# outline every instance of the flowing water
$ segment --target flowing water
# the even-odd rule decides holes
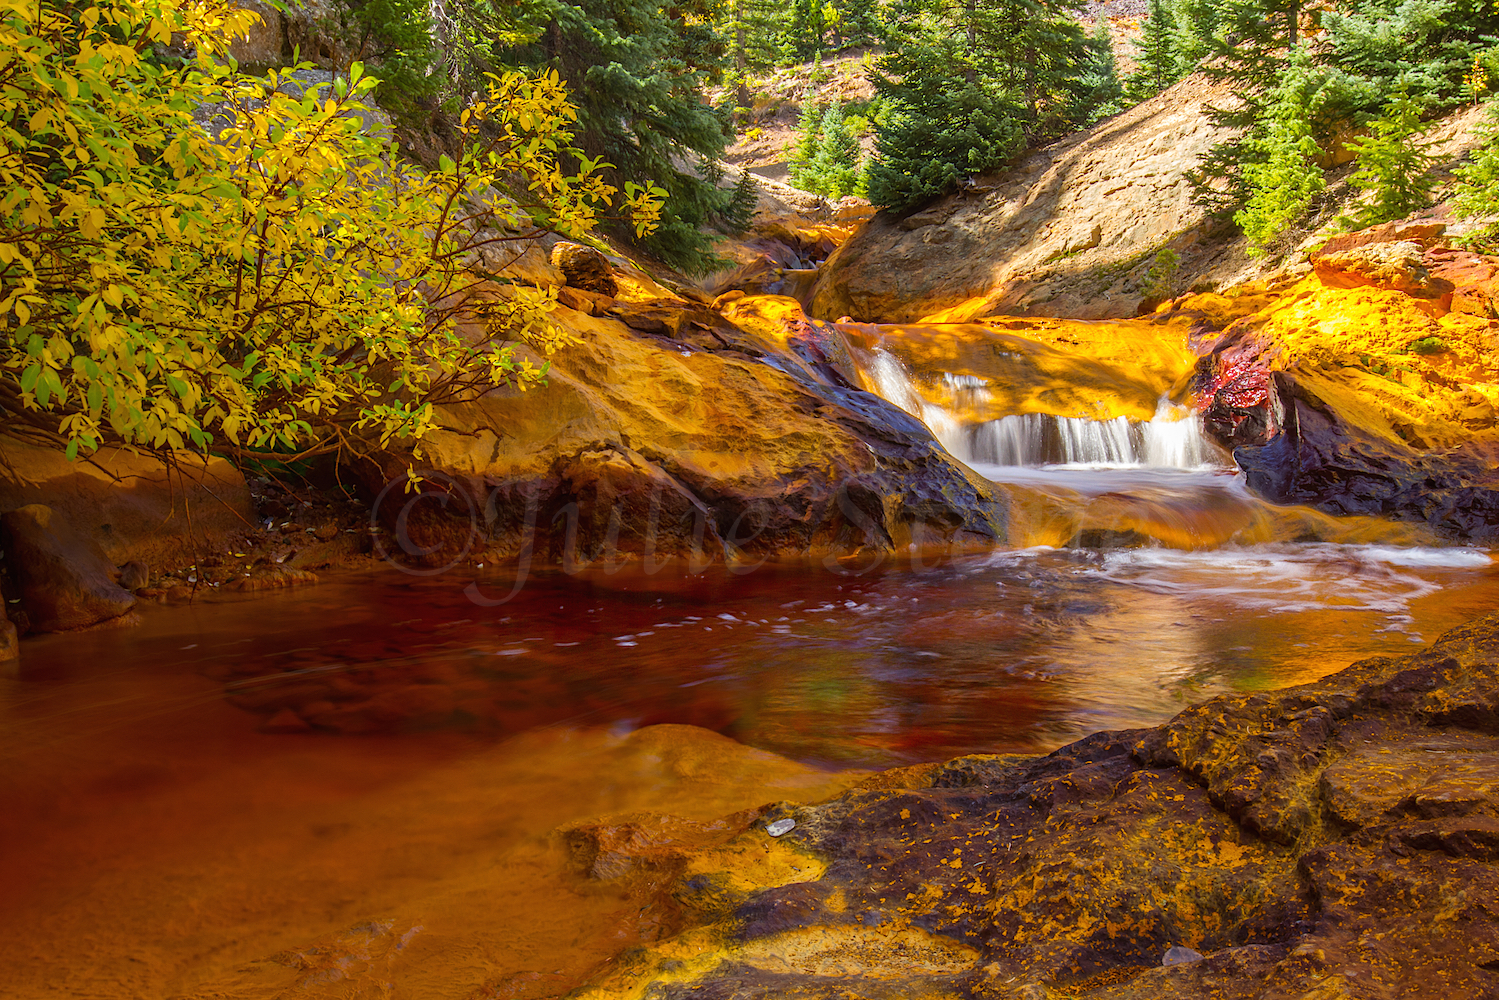
[[[875,352],[865,369],[873,388],[922,417],[954,454],[1012,489],[1014,549],[925,563],[915,556],[725,568],[542,574],[414,577],[390,569],[249,601],[149,609],[142,627],[27,640],[21,676],[0,679],[0,941],[3,997],[556,996],[666,926],[631,885],[600,884],[569,875],[550,830],[591,817],[652,812],[698,823],[770,800],[824,798],[876,769],[979,752],[1044,752],[1092,731],[1153,725],[1203,697],[1308,682],[1364,656],[1400,654],[1496,606],[1499,579],[1488,551],[1440,545],[1414,528],[1271,507],[1250,496],[1184,408],[1164,401],[1154,420],[1135,422],[1019,414],[971,420],[961,406],[933,406],[895,358]],[[981,380],[946,376],[946,398],[985,392]],[[515,594],[498,607],[471,596]]]

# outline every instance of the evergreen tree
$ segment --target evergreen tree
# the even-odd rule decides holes
[[[353,0],[334,7],[344,38],[348,41],[353,60],[367,63],[382,82],[376,92],[382,104],[399,112],[409,109],[413,103],[435,93],[442,84],[442,77],[429,75],[428,70],[438,57],[433,42],[433,26],[427,0]]]
[[[962,178],[994,171],[1024,146],[1024,136],[1014,112],[1019,109],[974,84],[958,83],[930,94],[915,113],[910,104],[894,100],[876,140],[877,158],[868,165],[868,197],[874,204],[899,210],[909,208],[955,187]]]
[[[1085,34],[1074,17],[1082,8],[1081,0],[962,0],[959,10],[960,27],[968,42],[969,56],[977,65],[977,76],[987,81],[990,93],[1006,92],[1021,102],[1023,127],[1028,139],[1045,139],[1064,133],[1077,123],[1072,116],[1090,55]]]
[[[1474,57],[1494,47],[1499,30],[1499,10],[1481,0],[1367,0],[1344,10],[1330,10],[1322,16],[1327,46],[1327,61],[1363,83],[1361,94],[1365,108],[1373,110],[1399,85],[1408,87],[1413,97],[1440,104],[1457,103],[1462,97],[1462,80]]]
[[[1458,178],[1455,200],[1455,214],[1463,218],[1499,216],[1499,101],[1490,101],[1486,121],[1481,132],[1482,144],[1474,153],[1471,160],[1456,171]],[[1473,237],[1485,243],[1492,240],[1499,227],[1499,222],[1490,222],[1475,233]]]
[[[1264,255],[1267,247],[1304,216],[1313,199],[1325,190],[1325,178],[1316,160],[1321,151],[1313,135],[1311,102],[1315,100],[1316,71],[1311,64],[1311,58],[1303,45],[1292,58],[1291,69],[1270,95],[1266,128],[1245,143],[1254,157],[1244,165],[1243,177],[1250,194],[1245,205],[1233,217],[1249,239],[1251,256]]]
[[[751,225],[758,201],[758,190],[750,173],[746,170],[742,172],[732,191],[731,196],[722,214],[723,225],[730,233],[743,234]]]
[[[1407,85],[1413,98],[1449,107],[1463,97],[1463,79],[1474,58],[1499,44],[1499,9],[1489,0],[1342,0],[1319,15],[1323,30],[1318,39],[1319,60],[1329,72],[1327,89],[1329,96],[1313,119],[1314,136],[1367,121],[1398,85]],[[1267,95],[1284,69],[1286,53],[1296,47],[1301,0],[1218,0],[1217,19],[1208,56],[1200,68],[1211,76],[1233,81],[1238,101],[1232,106],[1212,110],[1211,117],[1217,125],[1243,130],[1241,136],[1215,146],[1192,173],[1196,201],[1215,212],[1233,212],[1250,195],[1241,171],[1263,153],[1267,114]]]
[[[825,23],[822,0],[792,0],[790,21],[785,31],[783,51],[789,54],[790,60],[808,60],[824,48]]]
[[[961,178],[996,169],[1029,140],[1059,135],[1088,117],[1082,95],[1090,89],[1091,51],[1081,27],[1071,18],[1075,0],[896,0],[888,13],[885,52],[871,78],[887,107],[876,138],[877,155],[868,172],[869,195],[879,205],[907,207],[955,185]]]
[[[1435,179],[1428,173],[1435,160],[1427,153],[1433,143],[1418,138],[1425,132],[1421,119],[1419,104],[1403,86],[1386,105],[1381,116],[1370,124],[1371,134],[1354,140],[1347,145],[1357,156],[1358,169],[1348,180],[1363,193],[1372,194],[1372,201],[1355,212],[1353,218],[1362,226],[1399,219],[1427,205]]]
[[[1118,75],[1117,64],[1107,18],[1100,14],[1094,31],[1087,40],[1088,59],[1078,82],[1077,103],[1072,118],[1082,124],[1089,124],[1122,111],[1125,105],[1125,92]]]
[[[843,47],[854,47],[874,44],[879,40],[882,28],[879,0],[838,0],[838,9],[840,13],[840,30]]]
[[[1136,41],[1136,70],[1128,79],[1127,92],[1133,100],[1142,101],[1163,91],[1184,75],[1178,57],[1177,30],[1174,16],[1163,0],[1150,0],[1149,15],[1142,27],[1141,37]]]
[[[721,38],[711,24],[709,0],[690,0],[665,9],[653,0],[574,0],[556,3],[552,19],[534,44],[514,51],[511,55],[527,66],[556,68],[579,109],[576,145],[613,166],[607,175],[613,184],[655,182],[668,194],[660,229],[641,244],[670,265],[694,272],[712,268],[718,261],[700,227],[722,212],[732,194],[704,178],[705,166],[722,158],[728,122],[703,99],[703,87],[721,73],[724,53]]]
[[[1194,70],[1213,49],[1219,26],[1219,9],[1218,0],[1178,0],[1175,10],[1176,16],[1175,42],[1178,64],[1184,75]]]
[[[812,191],[816,182],[812,170],[812,165],[817,158],[822,121],[824,114],[822,106],[813,95],[810,87],[802,103],[798,125],[798,143],[789,165],[789,175],[791,183],[802,190]]]
[[[780,55],[777,39],[779,19],[775,0],[731,0],[724,8],[727,17],[720,26],[728,48],[728,64],[736,86],[736,106],[747,107],[751,99],[746,82],[750,71],[775,65]]]
[[[842,102],[834,100],[830,104],[821,122],[817,149],[810,171],[816,185],[807,189],[834,199],[854,193],[858,185],[860,176],[859,161],[861,153],[857,139],[849,129]]]
[[[1237,136],[1216,144],[1200,159],[1197,167],[1188,174],[1195,202],[1217,215],[1230,216],[1245,204],[1251,193],[1242,172],[1247,163],[1264,161],[1263,146],[1246,140],[1263,137],[1267,119],[1268,93],[1286,68],[1289,53],[1296,49],[1299,35],[1300,0],[1220,0],[1217,9],[1217,30],[1208,41],[1208,50],[1199,68],[1214,80],[1232,82],[1236,100],[1226,107],[1209,106],[1207,116],[1216,126],[1235,130]]]
[[[874,204],[899,209],[910,207],[954,187],[961,178],[995,170],[1024,145],[1023,110],[1011,96],[980,76],[973,52],[923,0],[909,0],[905,10],[918,16],[909,21],[903,44],[887,38],[887,49],[871,79],[885,107],[876,136],[876,158],[868,165],[868,196]]]

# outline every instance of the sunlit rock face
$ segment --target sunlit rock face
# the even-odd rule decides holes
[[[1014,314],[1094,318],[1134,316],[1143,294],[1141,286],[1157,249],[1168,244],[1181,251],[1199,242],[1205,220],[1203,209],[1193,204],[1186,174],[1223,134],[1206,120],[1205,106],[1233,99],[1230,90],[1193,76],[1151,99],[1080,134],[1033,153],[1007,173],[906,215],[880,214],[845,243],[822,269],[811,311],[820,318],[902,323],[928,318],[959,322],[983,316]]]
[[[432,470],[421,493],[402,493],[406,456],[386,455],[381,469],[364,471],[372,488],[384,492],[377,512],[395,535],[396,557],[483,561],[516,556],[572,567],[621,558],[744,561],[779,555],[855,553],[863,549],[986,547],[1004,542],[1004,492],[952,459],[922,424],[897,407],[851,384],[826,355],[804,345],[801,355],[788,346],[787,324],[774,320],[746,329],[701,305],[674,298],[644,297],[623,286],[620,299],[601,317],[559,306],[553,316],[581,341],[553,357],[548,386],[524,392],[500,388],[476,401],[442,407],[438,429],[422,442],[416,468]],[[800,316],[793,299],[783,306]]]
[[[1253,490],[1276,503],[1307,503],[1334,514],[1376,514],[1426,523],[1450,535],[1483,541],[1499,536],[1499,437],[1494,404],[1499,398],[1499,374],[1492,362],[1499,325],[1492,293],[1499,260],[1436,245],[1437,227],[1383,227],[1347,237],[1312,258],[1314,273],[1278,288],[1250,290],[1238,300],[1212,295],[1187,296],[1171,309],[1221,333],[1198,332],[1204,353],[1198,386],[1207,431],[1234,453]]]
[[[1499,655],[1499,616],[1451,632],[1416,656],[1367,660],[1318,682],[1267,694],[1215,699],[1156,729],[1097,734],[1042,758],[975,756],[887,773],[821,806],[770,805],[736,839],[682,867],[687,874],[659,889],[687,918],[676,933],[603,969],[581,997],[985,997],[1234,998],[1389,995],[1418,998],[1484,995],[1491,988],[1499,925],[1488,904],[1499,890],[1499,748],[1494,661]],[[804,855],[800,866],[778,862],[789,848]],[[1325,993],[1327,981],[1349,984],[1348,992]]]

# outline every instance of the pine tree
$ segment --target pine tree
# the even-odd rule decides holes
[[[804,190],[814,192],[818,182],[813,169],[818,153],[821,125],[824,113],[821,103],[814,96],[809,87],[802,104],[798,125],[798,143],[789,165],[789,177],[793,185]]]
[[[703,87],[722,72],[723,42],[711,23],[709,0],[692,0],[664,9],[652,0],[573,0],[556,4],[552,20],[533,45],[515,50],[509,55],[526,66],[556,68],[579,110],[576,145],[613,166],[607,175],[613,184],[654,182],[669,193],[661,227],[641,244],[670,265],[694,272],[712,268],[718,261],[700,227],[722,212],[732,194],[702,177],[704,166],[721,159],[729,124],[703,97]]]
[[[876,135],[876,155],[867,172],[868,197],[874,204],[897,209],[906,209],[954,187],[962,178],[995,170],[1024,145],[1023,110],[1010,95],[979,75],[976,63],[962,36],[955,37],[949,24],[922,7],[925,0],[912,0],[905,6],[908,13],[914,7],[920,18],[905,23],[915,28],[901,39],[887,38],[887,49],[871,79],[886,107]]]
[[[1125,92],[1118,75],[1116,58],[1107,18],[1101,14],[1087,42],[1089,58],[1079,80],[1077,103],[1071,118],[1081,124],[1090,124],[1124,110]]]
[[[1265,130],[1245,142],[1254,158],[1243,167],[1243,178],[1250,192],[1246,205],[1233,216],[1250,241],[1250,256],[1264,255],[1267,247],[1304,216],[1313,199],[1325,190],[1324,174],[1315,161],[1321,151],[1313,135],[1311,102],[1317,73],[1304,46],[1292,57],[1291,68],[1271,95]]]
[[[839,0],[840,22],[843,47],[855,47],[873,44],[879,40],[882,28],[879,0]]]
[[[1028,141],[1064,133],[1087,116],[1081,110],[1092,55],[1081,27],[1072,18],[1073,0],[896,0],[888,11],[884,54],[871,78],[887,109],[876,134],[876,157],[868,172],[869,197],[878,204],[905,208],[954,186],[960,179],[996,169]]]
[[[802,60],[810,58],[824,47],[824,36],[826,28],[821,0],[792,0],[790,21],[784,32],[784,51],[788,51],[792,60]]]
[[[1363,83],[1365,107],[1372,110],[1400,85],[1407,86],[1413,97],[1439,104],[1452,104],[1462,99],[1462,80],[1474,57],[1491,50],[1499,40],[1499,8],[1479,0],[1368,0],[1346,10],[1329,10],[1322,17],[1327,48],[1326,60]]]
[[[723,225],[730,233],[743,234],[751,224],[758,202],[758,189],[749,171],[743,171],[731,192],[731,196],[722,214]]]
[[[1488,106],[1487,117],[1481,132],[1482,144],[1474,153],[1470,162],[1457,169],[1458,184],[1454,200],[1455,214],[1462,218],[1499,216],[1499,101],[1491,101]],[[1499,229],[1499,222],[1489,222],[1474,233],[1472,238],[1484,244],[1490,243]]]
[[[816,185],[808,190],[836,199],[853,193],[858,185],[860,173],[860,150],[858,142],[849,129],[842,102],[833,100],[821,120],[817,151],[811,169]]]
[[[1175,17],[1163,0],[1150,0],[1148,17],[1142,26],[1142,33],[1136,44],[1136,56],[1137,68],[1127,81],[1127,92],[1133,100],[1142,101],[1163,91],[1183,76],[1179,60]]]
[[[1085,35],[1075,16],[1082,8],[1081,0],[961,0],[961,29],[969,41],[969,53],[991,93],[1008,92],[1022,103],[1024,129],[1029,139],[1043,139],[1061,134],[1077,123],[1070,116],[1090,57]]]
[[[1422,125],[1420,104],[1402,86],[1385,106],[1381,116],[1370,124],[1372,134],[1354,140],[1347,145],[1357,156],[1358,169],[1348,180],[1362,192],[1373,196],[1370,203],[1359,208],[1352,217],[1361,225],[1366,226],[1401,218],[1427,205],[1436,179],[1428,173],[1435,160],[1428,152],[1434,143],[1420,139],[1426,130]]]
[[[750,71],[775,66],[780,54],[776,38],[780,21],[775,0],[731,0],[723,10],[727,16],[720,26],[728,48],[728,63],[736,84],[736,99],[738,106],[748,107],[750,96],[746,81]]]
[[[1213,49],[1219,26],[1219,0],[1178,0],[1176,7],[1176,26],[1175,35],[1176,51],[1179,67],[1186,74],[1194,70]]]
[[[1286,68],[1289,53],[1297,49],[1300,0],[1220,0],[1217,9],[1217,27],[1199,69],[1214,80],[1232,82],[1236,99],[1227,106],[1208,106],[1207,117],[1217,127],[1236,130],[1236,136],[1212,146],[1189,175],[1195,202],[1218,216],[1230,216],[1245,204],[1251,194],[1242,172],[1249,162],[1263,162],[1263,151],[1247,140],[1263,134],[1269,100],[1267,95]]]

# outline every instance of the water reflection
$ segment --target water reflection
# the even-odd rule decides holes
[[[579,984],[613,954],[662,930],[637,886],[588,884],[569,877],[547,838],[560,822],[647,810],[705,820],[778,798],[819,799],[858,779],[857,772],[824,769],[937,760],[968,752],[1043,751],[1097,729],[1152,725],[1206,695],[1307,681],[1367,654],[1396,653],[1493,607],[1499,592],[1485,552],[1366,545],[1284,544],[1208,550],[1032,548],[922,566],[886,564],[856,577],[815,566],[768,566],[744,577],[721,572],[535,577],[502,609],[479,609],[462,595],[468,580],[376,575],[241,603],[152,609],[143,628],[28,640],[23,680],[0,680],[0,885],[1,980],[14,997],[281,996],[430,995],[553,997]]]
[[[170,663],[220,681],[226,698],[275,730],[359,734],[459,731],[506,735],[553,724],[640,727],[664,721],[704,726],[755,746],[821,765],[889,766],[973,752],[1041,752],[1097,729],[1153,725],[1204,695],[1305,682],[1368,654],[1399,652],[1457,622],[1494,595],[1489,556],[1476,550],[1282,543],[1208,550],[1035,548],[957,559],[935,567],[885,565],[856,578],[805,566],[767,567],[743,577],[723,573],[536,577],[503,609],[478,609],[463,596],[463,581],[376,576],[245,604],[159,611],[143,631],[41,639],[28,648],[27,677],[56,682],[87,674],[91,645],[114,662]]]

